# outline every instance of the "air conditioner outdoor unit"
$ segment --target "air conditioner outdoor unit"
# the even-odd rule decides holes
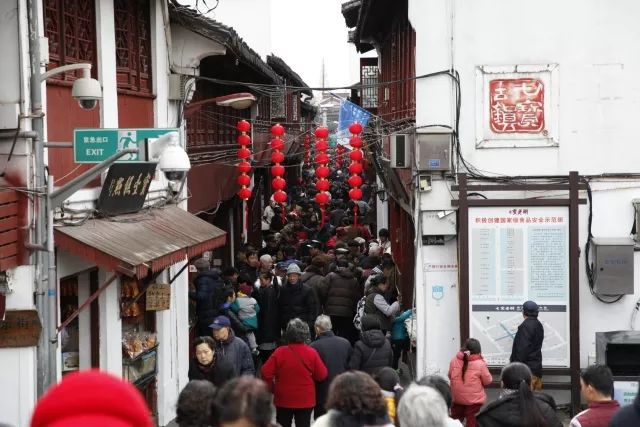
[[[410,134],[392,134],[390,141],[391,165],[392,168],[411,168],[410,160],[411,144],[412,139]]]
[[[177,74],[170,74],[169,77],[168,99],[175,101],[189,101],[187,98],[188,94],[186,93],[187,89],[187,83],[191,77],[185,75]]]

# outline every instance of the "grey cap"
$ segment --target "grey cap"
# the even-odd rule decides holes
[[[198,258],[200,259],[195,260],[193,264],[199,272],[200,271],[206,271],[210,269],[210,264],[208,259],[202,258]]]
[[[288,275],[291,274],[302,274],[302,272],[300,268],[296,263],[293,263],[288,266],[286,274]]]

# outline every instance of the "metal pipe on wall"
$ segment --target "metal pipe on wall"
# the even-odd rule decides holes
[[[36,135],[32,140],[34,156],[34,183],[36,188],[44,189],[46,184],[44,174],[44,148],[43,144],[44,124],[42,106],[42,97],[39,28],[39,9],[37,0],[28,0],[29,42],[31,74],[30,85],[32,128]],[[49,323],[49,309],[48,298],[55,298],[55,294],[49,295],[48,286],[45,282],[45,271],[48,265],[49,256],[47,252],[36,251],[33,260],[35,267],[35,293],[36,307],[41,318],[43,330],[38,344],[37,355],[37,396],[42,396],[50,384],[56,380],[56,372],[50,364],[50,353],[55,351],[50,346],[51,325]],[[46,221],[46,210],[44,204],[41,199],[34,205],[35,227],[35,244],[42,244],[44,240],[44,229]]]

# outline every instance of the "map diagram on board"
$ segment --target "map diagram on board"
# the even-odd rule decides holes
[[[471,326],[470,330],[471,336],[480,340],[482,345],[482,354],[489,365],[504,365],[509,363],[509,358],[511,354],[513,339],[523,318],[519,305],[515,307],[515,311],[498,311],[512,306],[495,306],[494,311],[473,310],[471,317]],[[542,311],[542,306],[539,318],[544,327],[543,356],[543,362],[545,366],[564,366],[566,361],[568,348],[566,314],[566,307],[553,307],[564,311]]]
[[[523,319],[520,306],[527,300],[534,300],[540,307],[539,319],[544,326],[545,336],[542,349],[544,366],[564,367],[569,365],[568,258],[568,209],[561,207],[534,207],[524,208],[489,207],[469,209],[470,321],[470,335],[481,342],[483,355],[489,365],[503,365],[509,362],[514,335]]]

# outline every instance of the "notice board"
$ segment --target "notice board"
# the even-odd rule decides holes
[[[469,284],[470,336],[481,341],[483,355],[489,365],[502,366],[509,363],[513,340],[518,326],[523,320],[521,308],[524,301],[534,300],[540,307],[539,319],[544,326],[545,334],[542,351],[544,367],[569,367],[569,207],[469,207]]]

